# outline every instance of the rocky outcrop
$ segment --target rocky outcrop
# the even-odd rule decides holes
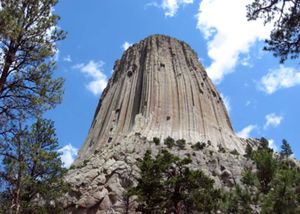
[[[71,186],[71,190],[66,197],[65,208],[67,213],[122,213],[126,202],[122,194],[127,187],[135,181],[139,174],[136,162],[142,158],[147,149],[151,149],[154,155],[167,146],[162,143],[158,145],[152,142],[153,137],[158,137],[162,141],[169,136],[175,139],[185,139],[186,143],[185,148],[175,147],[169,150],[176,155],[183,157],[189,156],[192,160],[190,167],[202,170],[216,180],[216,186],[230,187],[239,181],[244,166],[251,165],[243,156],[246,141],[237,137],[233,130],[225,107],[220,95],[200,63],[196,54],[186,43],[167,36],[155,35],[147,38],[129,48],[117,62],[114,67],[114,73],[101,97],[87,138],[80,151],[77,160],[65,178]],[[197,149],[193,146],[200,141],[205,148]],[[136,207],[133,201],[130,207]],[[249,139],[247,143],[254,144]]]
[[[126,136],[134,135],[138,133],[150,140],[154,137],[165,138],[170,136],[176,139],[184,139],[189,142],[210,141],[215,149],[219,144],[228,149],[236,149],[240,152],[244,151],[240,140],[235,136],[225,107],[221,97],[216,88],[208,77],[196,54],[186,43],[170,37],[159,35],[155,35],[147,38],[129,48],[124,54],[121,59],[116,62],[113,75],[104,91],[100,100],[87,138],[78,155],[77,163],[89,157],[96,150],[100,150],[106,144],[114,144],[121,141]]]
[[[67,176],[67,180],[71,187],[71,189],[65,201],[65,205],[66,213],[124,213],[126,206],[126,198],[122,193],[131,185],[135,183],[139,175],[139,170],[137,166],[137,161],[141,160],[149,148],[155,156],[161,149],[167,149],[174,154],[182,158],[189,157],[194,161],[189,165],[193,169],[200,169],[206,174],[215,180],[216,187],[229,188],[240,182],[241,175],[244,167],[253,168],[253,163],[244,157],[243,155],[221,147],[216,149],[207,142],[203,149],[195,149],[192,142],[187,142],[184,148],[174,147],[170,149],[161,142],[158,146],[152,141],[148,141],[145,137],[135,136],[125,137],[122,141],[113,145],[109,144],[103,145],[102,150],[97,150],[85,161],[77,165],[72,167]],[[135,203],[131,200],[129,204],[130,213],[134,213]],[[253,144],[256,142],[248,140],[248,143]]]

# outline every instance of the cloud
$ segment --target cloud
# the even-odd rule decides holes
[[[61,159],[63,163],[64,167],[69,168],[74,161],[77,155],[78,151],[78,149],[74,147],[70,144],[66,145],[57,151],[60,153],[61,153]]]
[[[253,65],[250,61],[251,58],[249,54],[246,55],[248,56],[246,56],[240,60],[240,64],[246,67],[252,68],[253,66]]]
[[[72,62],[72,59],[70,55],[68,55],[64,57],[63,60],[63,61],[68,62]]]
[[[105,87],[106,87],[108,80],[107,76],[101,71],[104,64],[104,62],[100,61],[99,62],[95,62],[92,60],[85,64],[78,64],[74,66],[73,67],[73,68],[78,69],[87,76],[87,77],[92,79],[92,81],[86,85],[87,89],[95,95],[97,95],[101,94]]]
[[[284,65],[280,65],[280,67],[276,69],[270,70],[266,75],[261,78],[259,86],[259,89],[263,91],[268,94],[271,94],[275,92],[280,89],[287,88],[289,88],[300,84],[300,72],[297,72],[295,68],[289,67],[285,67]]]
[[[197,23],[197,28],[204,34],[205,38],[208,42],[208,56],[211,58],[212,62],[207,69],[209,75],[214,82],[217,83],[221,82],[224,76],[234,71],[235,66],[238,64],[239,59],[242,54],[248,54],[251,46],[256,42],[264,39],[268,37],[270,30],[269,26],[264,26],[262,22],[258,20],[259,21],[248,22],[246,16],[246,5],[253,0],[238,1],[234,0],[202,0],[199,7],[199,11],[197,15],[198,20]]]
[[[122,46],[123,50],[126,51],[131,45],[132,47],[132,43],[130,43],[126,41],[125,41]]]
[[[163,0],[161,7],[165,10],[165,16],[170,17],[171,17],[175,16],[180,6],[182,6],[188,4],[192,4],[193,2],[193,0]]]
[[[228,112],[228,114],[231,110],[230,98],[228,96],[224,96],[222,93],[220,94],[226,108]]]
[[[266,121],[264,127],[264,129],[267,129],[269,127],[277,127],[282,122],[283,118],[284,117],[274,114],[276,113],[272,113],[265,116]]]
[[[151,6],[158,7],[156,8],[161,8],[165,11],[164,15],[167,17],[174,17],[176,14],[179,8],[180,7],[189,4],[191,4],[195,1],[193,0],[162,0],[162,3],[160,4],[156,2],[151,2],[147,4],[146,3],[146,7]]]
[[[279,151],[278,148],[273,139],[268,139],[269,144],[269,148],[273,149],[276,153],[277,152]]]
[[[242,130],[237,133],[238,136],[242,138],[248,138],[250,137],[250,133],[258,127],[255,125],[248,125],[248,126],[242,129]]]

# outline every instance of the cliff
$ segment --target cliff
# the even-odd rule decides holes
[[[187,142],[185,149],[179,149],[173,148],[169,150],[182,158],[188,156],[192,158],[191,168],[200,169],[216,181],[216,186],[231,186],[238,183],[244,166],[250,163],[243,157],[246,141],[237,137],[234,132],[221,96],[207,75],[196,54],[186,43],[170,37],[161,35],[155,35],[147,38],[129,48],[123,55],[121,59],[116,61],[113,75],[102,95],[96,110],[88,136],[79,153],[78,157],[66,178],[71,187],[65,201],[65,206],[67,213],[122,213],[122,193],[127,188],[129,180],[134,182],[139,175],[139,170],[136,165],[137,161],[142,158],[147,149],[151,149],[154,155],[160,150],[167,147],[162,143],[156,146],[152,141],[153,137],[160,138],[161,142],[169,136],[176,140],[183,139]],[[205,149],[196,151],[192,148],[198,141],[205,145]],[[254,144],[249,139],[247,143]]]
[[[113,75],[103,93],[99,103],[87,138],[79,153],[77,161],[83,160],[90,156],[94,151],[102,148],[104,144],[114,144],[120,141],[125,137],[138,133],[150,140],[154,137],[163,139],[169,136],[175,139],[184,139],[189,142],[210,141],[215,148],[220,145],[226,148],[242,151],[242,146],[233,131],[225,106],[219,93],[208,77],[196,54],[186,43],[170,37],[160,35],[156,35],[147,38],[129,48],[124,54],[121,59],[116,62]]]

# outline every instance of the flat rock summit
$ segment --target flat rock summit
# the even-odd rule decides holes
[[[139,174],[136,162],[142,158],[147,149],[151,149],[154,155],[167,145],[156,145],[152,142],[153,138],[159,138],[162,143],[165,138],[170,137],[176,140],[183,139],[188,143],[183,151],[175,148],[169,150],[180,157],[190,156],[192,160],[191,168],[200,169],[213,178],[217,186],[230,186],[238,183],[243,167],[248,164],[243,155],[247,143],[253,143],[252,141],[239,138],[234,132],[226,109],[222,99],[200,62],[197,55],[188,44],[171,37],[162,35],[153,35],[128,48],[124,53],[121,59],[116,61],[113,74],[99,101],[87,138],[80,150],[77,158],[65,179],[72,187],[65,200],[65,209],[67,213],[122,213],[122,194],[126,188],[129,179],[134,183]],[[206,148],[197,152],[192,149],[197,142],[205,143]],[[235,150],[235,155],[230,152]]]

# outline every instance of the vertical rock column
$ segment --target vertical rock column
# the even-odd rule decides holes
[[[112,77],[102,95],[96,110],[94,118],[87,138],[79,153],[78,160],[84,160],[97,149],[101,149],[104,144],[122,143],[122,139],[127,136],[138,134],[150,139],[154,137],[165,138],[170,136],[176,139],[182,138],[189,142],[210,141],[215,148],[220,144],[227,148],[242,151],[239,139],[235,136],[225,107],[220,95],[200,63],[196,54],[186,43],[167,36],[153,35],[132,46],[125,52],[120,60],[116,61]]]

